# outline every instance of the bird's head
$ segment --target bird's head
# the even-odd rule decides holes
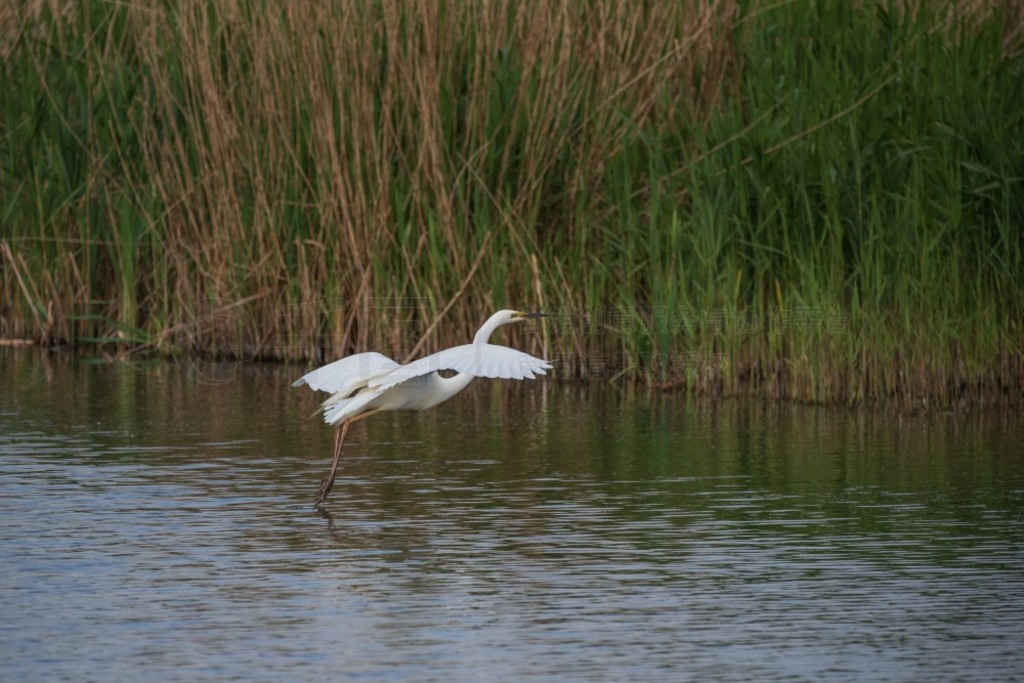
[[[494,317],[500,316],[501,324],[509,324],[519,322],[530,319],[546,318],[549,314],[537,312],[526,312],[515,310],[501,310]]]
[[[477,343],[486,343],[493,331],[502,326],[520,322],[530,319],[535,319],[549,316],[545,313],[529,313],[521,311],[508,309],[504,309],[499,311],[490,317],[479,330],[474,341]]]

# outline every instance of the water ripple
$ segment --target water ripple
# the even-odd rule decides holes
[[[211,425],[208,412],[185,401],[164,408],[181,420],[178,429],[155,435],[107,420],[97,429],[91,416],[47,422],[47,406],[21,394],[19,412],[5,412],[0,444],[0,653],[10,680],[308,680],[365,678],[424,681],[585,680],[1012,680],[1024,670],[1018,636],[1024,623],[1024,468],[1011,435],[974,450],[960,440],[901,456],[946,466],[902,469],[885,448],[828,445],[828,466],[819,458],[823,442],[850,443],[848,417],[812,422],[804,439],[788,425],[789,447],[747,451],[727,435],[754,429],[740,411],[715,414],[719,443],[681,438],[679,432],[708,434],[706,416],[622,411],[614,449],[602,441],[607,415],[584,416],[593,408],[566,391],[546,431],[526,441],[456,425],[475,425],[473,395],[423,416],[400,416],[354,431],[330,506],[316,512],[309,501],[326,464],[331,435],[316,424],[227,420]],[[504,396],[503,409],[513,416],[533,409],[530,394]],[[128,416],[135,400],[105,409]],[[88,370],[100,382],[109,380],[101,366]],[[764,425],[761,440],[771,439],[776,425]],[[887,443],[882,429],[869,443]]]

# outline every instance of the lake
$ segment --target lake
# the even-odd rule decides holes
[[[475,382],[466,392],[426,413],[380,414],[352,427],[334,491],[321,510],[311,503],[330,462],[334,431],[315,418],[316,395],[289,385],[306,368],[190,361],[94,362],[33,350],[0,350],[0,678],[12,681],[374,680],[379,681],[777,681],[826,680],[982,681],[1024,679],[1024,419],[1003,414],[909,416],[882,409],[853,410],[738,400],[699,400],[597,381]]]

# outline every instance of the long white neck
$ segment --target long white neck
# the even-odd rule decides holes
[[[436,395],[437,400],[431,403],[434,405],[450,398],[464,389],[471,383],[476,376],[464,373],[459,373],[450,378],[438,377],[440,391]],[[474,344],[486,344],[493,332],[507,322],[507,316],[499,312],[489,318],[474,336]]]
[[[477,332],[474,338],[474,344],[486,344],[495,330],[507,323],[508,317],[502,312],[498,312],[490,317]]]
[[[452,377],[448,378],[437,375],[438,386],[434,398],[430,403],[431,407],[450,398],[464,389],[471,383],[476,376],[464,373],[459,373]],[[478,345],[487,344],[494,331],[509,321],[509,311],[500,311],[489,318],[475,335],[473,343]]]
[[[465,389],[472,381],[475,377],[472,375],[464,373],[460,373],[448,378],[438,376],[439,386],[441,393],[443,396],[439,402],[446,400]]]

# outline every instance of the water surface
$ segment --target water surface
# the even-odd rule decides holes
[[[920,417],[741,401],[703,402],[592,383],[476,383],[460,396],[424,414],[382,414],[352,428],[335,490],[322,511],[311,507],[314,491],[329,462],[333,433],[314,418],[315,395],[289,387],[301,368],[164,362],[90,363],[35,351],[0,351],[0,658],[4,681],[374,680],[400,681],[619,680],[1010,680],[1024,677],[1024,422],[999,415]]]

